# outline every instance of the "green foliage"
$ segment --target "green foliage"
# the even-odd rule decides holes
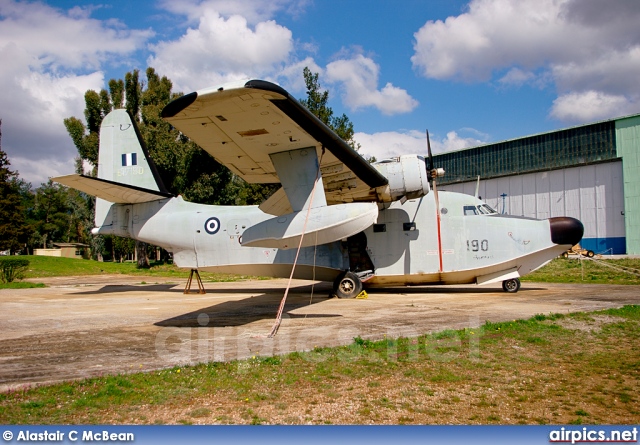
[[[29,261],[24,258],[12,256],[5,257],[0,257],[0,281],[3,283],[10,283],[17,279],[22,279],[26,270],[29,265]]]
[[[523,277],[522,281],[568,283],[613,284],[625,284],[640,285],[640,258],[611,259],[583,260],[558,258],[536,271]]]
[[[2,149],[0,144],[0,251],[10,250],[10,253],[21,249],[29,235],[30,229],[25,220],[21,192],[25,185],[24,181],[18,180],[18,172],[14,172],[9,168],[10,163],[6,154]]]
[[[85,242],[90,240],[91,216],[92,201],[88,196],[75,190],[64,187],[49,180],[48,184],[43,184],[34,192],[26,214],[34,231],[28,243],[33,247],[50,247],[52,242]]]
[[[43,288],[47,286],[43,283],[38,283],[22,281],[15,281],[11,283],[0,283],[0,289],[24,289],[39,288]]]
[[[322,90],[319,81],[319,74],[311,72],[310,68],[304,67],[303,74],[307,90],[307,95],[306,99],[301,99],[300,102],[304,106],[329,127],[340,137],[349,144],[352,148],[357,149],[360,147],[353,138],[354,134],[353,124],[348,117],[344,114],[338,117],[334,116],[332,108],[328,106],[329,94],[328,90]]]
[[[28,256],[30,263],[29,269],[25,274],[25,278],[43,278],[63,276],[97,275],[105,273],[110,274],[120,274],[165,277],[185,278],[185,271],[172,264],[166,264],[162,262],[152,262],[150,269],[138,270],[133,262],[104,262],[71,258],[40,256]],[[206,282],[226,282],[237,281],[250,278],[257,279],[261,277],[254,277],[200,272],[201,278]],[[133,242],[134,241],[121,238],[120,239]]]

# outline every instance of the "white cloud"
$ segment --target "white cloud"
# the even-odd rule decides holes
[[[505,85],[516,86],[520,86],[529,82],[535,78],[535,74],[530,71],[525,71],[519,68],[511,68],[501,79],[500,77],[499,82]]]
[[[154,55],[148,58],[148,64],[173,80],[176,90],[189,91],[242,78],[259,78],[277,81],[294,91],[305,91],[302,71],[305,66],[316,72],[322,73],[323,81],[339,85],[345,105],[352,110],[373,106],[386,115],[411,112],[419,104],[406,91],[388,83],[378,90],[379,66],[371,59],[358,54],[352,56],[341,54],[341,58],[332,62],[323,70],[310,55],[298,60],[296,50],[306,54],[317,49],[314,43],[304,42],[295,42],[291,30],[271,20],[276,11],[306,7],[306,1],[281,0],[273,2],[264,2],[253,0],[234,2],[223,0],[184,0],[177,2],[163,2],[163,7],[172,12],[186,16],[192,25],[179,39],[160,42],[151,46]]]
[[[102,22],[89,17],[91,10],[76,7],[67,12],[41,3],[0,0],[0,60],[4,61],[0,75],[0,118],[2,118],[3,146],[14,168],[20,171],[21,177],[37,186],[53,175],[72,172],[74,168],[73,160],[77,152],[63,125],[63,119],[70,116],[83,117],[84,95],[87,89],[101,89],[104,85],[104,76],[100,68],[104,63],[130,56],[134,51],[142,46],[153,33],[145,30],[129,30],[117,21]]]
[[[200,17],[197,28],[190,28],[178,40],[160,42],[152,46],[155,55],[149,58],[148,64],[171,79],[178,90],[189,91],[241,78],[256,77],[265,77],[277,73],[287,62],[293,47],[293,41],[291,31],[273,21],[261,21],[252,28],[243,16],[235,15],[225,18],[208,3],[199,4]]]
[[[215,11],[223,17],[227,18],[236,15],[242,16],[251,24],[256,24],[273,18],[277,12],[283,10],[292,16],[296,16],[304,11],[310,0],[272,0],[268,1],[260,0],[162,0],[160,3],[161,7],[177,15],[186,16],[190,22],[195,24],[200,22],[200,18],[211,11]]]
[[[280,71],[277,75],[278,81],[287,89],[291,91],[306,91],[306,87],[303,72],[304,68],[307,67],[314,73],[318,73],[322,79],[324,71],[321,67],[317,65],[313,58],[308,57],[301,61],[291,63]]]
[[[149,30],[129,30],[120,23],[114,22],[107,23],[88,17],[89,12],[77,7],[67,12],[40,3],[8,1],[0,2],[0,48],[13,44],[30,57],[29,65],[34,69],[48,68],[64,70],[72,68],[97,69],[105,61],[114,56],[129,55],[142,46],[153,33]]]
[[[526,83],[543,87],[549,80],[554,84],[560,97],[554,107],[552,117],[571,116],[588,116],[599,118],[618,116],[615,106],[599,113],[584,113],[581,109],[568,110],[571,105],[579,106],[597,91],[601,102],[612,102],[601,98],[623,97],[626,104],[640,112],[640,102],[636,96],[637,74],[640,68],[640,8],[635,0],[620,0],[609,2],[594,0],[472,0],[465,13],[444,20],[428,21],[415,35],[413,66],[424,77],[439,79],[454,79],[470,82],[490,81],[496,74],[507,71],[498,81],[501,85],[518,86]],[[583,96],[582,102],[574,99],[579,96]]]
[[[365,156],[375,156],[377,160],[380,160],[407,154],[417,154],[427,156],[427,147],[426,134],[422,132],[414,130],[403,132],[382,132],[371,134],[359,132],[354,135],[354,139],[361,145],[360,153]],[[486,139],[483,134],[483,140],[472,137],[462,137],[455,131],[449,131],[445,137],[440,139],[430,134],[430,141],[433,154],[441,153],[475,146],[483,144]],[[460,131],[471,132],[476,132],[471,129],[464,129]]]
[[[332,83],[341,83],[342,99],[346,106],[352,110],[356,110],[368,107],[375,107],[386,115],[390,115],[409,112],[417,107],[418,102],[409,95],[406,90],[394,86],[388,82],[381,90],[377,90],[380,67],[371,59],[360,54],[358,54],[349,59],[337,60],[328,64],[326,70],[326,79]]]
[[[611,116],[621,116],[631,114],[638,111],[638,104],[623,95],[611,95],[597,91],[589,91],[585,92],[578,92],[562,95],[554,100],[551,112],[551,116],[564,121],[568,121],[581,122],[599,120]]]

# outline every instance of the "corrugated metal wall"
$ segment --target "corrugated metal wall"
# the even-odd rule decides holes
[[[622,119],[616,121],[616,135],[618,156],[623,158],[623,169],[625,196],[626,230],[627,254],[640,254],[640,116],[633,116],[628,118]]]
[[[623,190],[622,161],[616,161],[591,165],[484,180],[480,181],[479,194],[482,199],[501,213],[544,219],[559,216],[570,216],[580,219],[586,228],[582,243],[583,247],[590,249],[597,253],[626,253],[625,238],[624,194]],[[476,186],[476,181],[443,186],[442,189],[474,195]]]

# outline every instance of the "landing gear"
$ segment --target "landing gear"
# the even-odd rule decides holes
[[[519,278],[516,278],[512,279],[506,280],[502,282],[502,287],[505,292],[512,293],[517,293],[520,288],[521,284]]]
[[[362,292],[363,288],[362,282],[358,276],[352,272],[348,271],[339,275],[334,282],[333,287],[333,292],[338,298],[345,299],[354,298]]]

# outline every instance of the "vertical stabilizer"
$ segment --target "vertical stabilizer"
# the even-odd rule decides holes
[[[98,178],[161,192],[167,192],[158,174],[155,166],[149,158],[146,148],[137,127],[126,110],[122,109],[117,109],[108,114],[103,120],[100,132],[98,167]]]
[[[144,189],[166,193],[167,191],[158,173],[155,165],[149,157],[146,147],[138,129],[128,112],[123,109],[118,109],[111,112],[103,119],[100,130],[98,164],[98,178]],[[112,204],[99,198],[96,202],[96,215],[95,222],[97,227],[111,224],[109,213]]]

